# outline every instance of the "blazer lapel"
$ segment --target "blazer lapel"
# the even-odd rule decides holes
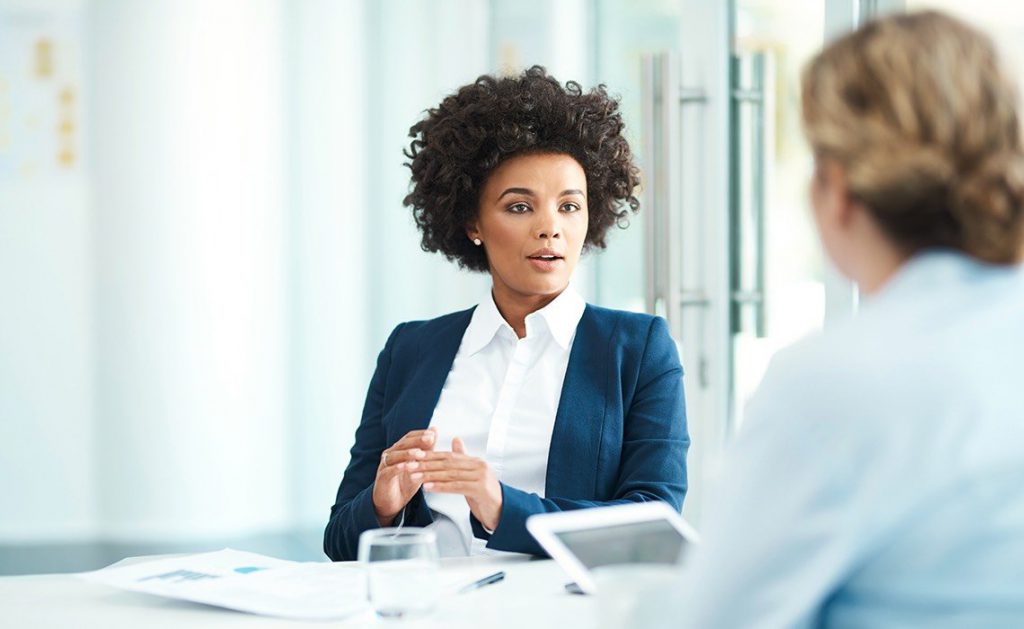
[[[609,334],[597,325],[592,307],[588,305],[578,325],[563,383],[549,451],[545,490],[547,496],[555,495],[566,498],[592,498],[595,494],[600,441],[606,407]]]
[[[408,381],[403,384],[403,393],[395,408],[391,440],[396,440],[410,431],[424,429],[428,427],[442,390],[472,316],[473,309],[469,309],[438,322],[437,329],[430,330],[425,328],[420,331],[421,340],[415,358],[416,364]]]

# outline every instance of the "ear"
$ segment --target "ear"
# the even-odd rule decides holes
[[[843,228],[849,227],[858,211],[863,209],[860,203],[850,197],[847,173],[841,164],[834,159],[826,158],[820,158],[817,164],[815,173],[816,185],[814,205],[819,213],[819,219]]]
[[[480,237],[480,233],[478,221],[474,220],[466,225],[465,229],[467,236],[470,240],[473,240]]]
[[[864,213],[865,209],[862,203],[851,196],[849,188],[849,180],[845,169],[837,162],[832,161],[833,172],[831,175],[836,196],[837,220],[842,227],[847,228],[851,226],[856,218]]]

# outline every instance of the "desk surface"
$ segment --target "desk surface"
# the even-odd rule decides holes
[[[380,621],[369,614],[338,622],[323,623],[285,620],[246,614],[192,603],[125,591],[87,582],[70,575],[39,575],[0,577],[0,626],[9,627],[96,629],[138,629],[228,627],[352,627],[467,628],[471,627],[531,629],[593,627],[598,624],[596,604],[592,598],[565,594],[563,586],[569,579],[553,561],[527,561],[522,558],[475,557],[470,559],[443,560],[441,570],[462,569],[469,564],[507,571],[503,582],[460,595],[444,598],[430,617],[410,622]]]

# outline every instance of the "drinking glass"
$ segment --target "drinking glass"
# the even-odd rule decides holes
[[[440,595],[439,572],[439,555],[435,531],[414,527],[372,529],[364,532],[360,536],[358,558],[367,567],[369,600],[379,618],[398,619],[428,614],[434,608]]]

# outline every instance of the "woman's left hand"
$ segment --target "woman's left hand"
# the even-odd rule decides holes
[[[463,495],[466,499],[471,511],[484,527],[492,531],[496,529],[500,520],[502,504],[502,492],[500,484],[490,467],[483,459],[467,455],[462,440],[457,437],[452,441],[452,452],[427,452],[425,457],[416,462],[407,464],[407,468],[413,481],[423,483],[424,490],[440,493],[451,493]]]

